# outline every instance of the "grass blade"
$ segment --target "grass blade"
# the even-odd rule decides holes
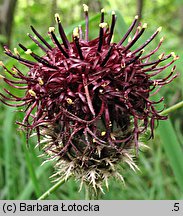
[[[14,114],[13,109],[9,108],[8,107],[5,111],[4,117],[3,132],[3,138],[4,152],[5,176],[5,182],[7,189],[7,199],[12,199],[13,197],[13,180],[12,171],[11,173],[13,162],[12,164],[13,158],[12,150],[13,148],[13,144],[12,131]]]
[[[40,197],[41,192],[39,182],[37,176],[35,172],[35,169],[31,160],[30,154],[31,154],[33,153],[29,150],[31,149],[27,149],[26,142],[22,144],[23,149],[24,151],[26,163],[30,176],[31,179],[35,190],[35,193],[38,199],[39,195]],[[23,140],[23,135],[22,138]]]
[[[177,182],[179,186],[181,191],[183,192],[183,186],[182,182],[183,178],[183,152],[180,144],[178,141],[175,131],[173,127],[170,118],[169,120],[160,122],[157,131],[160,136],[166,154],[167,154],[170,164],[172,168]]]
[[[25,185],[24,189],[21,194],[17,197],[17,200],[22,200],[31,199],[31,195],[34,191],[34,187],[32,179],[30,179],[27,184],[28,185]],[[51,164],[49,163],[48,163],[44,164],[44,165],[37,168],[35,172],[35,176],[36,175],[38,179],[45,173],[48,168],[50,168]]]

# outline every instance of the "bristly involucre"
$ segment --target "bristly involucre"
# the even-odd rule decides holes
[[[60,38],[56,36],[54,27],[50,27],[48,33],[53,42],[52,46],[31,26],[33,32],[38,38],[28,35],[46,54],[41,57],[20,43],[20,48],[33,57],[32,61],[22,58],[16,48],[13,53],[5,46],[5,54],[17,60],[22,64],[29,68],[28,74],[24,74],[15,66],[10,70],[1,62],[2,67],[15,79],[9,79],[1,75],[2,79],[11,87],[26,92],[22,98],[5,89],[6,94],[1,94],[1,101],[9,106],[24,107],[25,115],[23,121],[17,123],[26,129],[28,139],[34,130],[38,138],[38,145],[42,146],[45,153],[51,159],[56,160],[57,175],[66,179],[71,175],[92,186],[95,190],[102,189],[103,180],[108,187],[108,178],[112,175],[124,180],[118,171],[118,165],[125,161],[133,170],[139,169],[133,161],[132,150],[139,150],[139,136],[145,132],[149,126],[153,138],[155,120],[165,120],[167,116],[161,116],[155,105],[162,102],[163,98],[158,101],[152,101],[149,96],[156,93],[165,85],[171,82],[178,74],[174,75],[175,65],[167,77],[160,79],[153,78],[175,62],[178,57],[173,53],[166,55],[162,53],[156,60],[152,60],[162,43],[163,37],[155,49],[145,54],[144,49],[161,31],[161,27],[156,30],[154,34],[137,48],[133,50],[133,45],[137,42],[146,29],[148,24],[136,26],[138,19],[137,15],[128,30],[121,40],[117,43],[112,42],[116,18],[115,12],[112,12],[112,18],[110,28],[104,19],[104,9],[101,10],[101,14],[98,37],[89,41],[89,26],[88,7],[83,4],[86,22],[84,35],[81,26],[74,28],[72,42],[67,39],[58,14],[55,15]],[[126,46],[124,43],[132,32],[136,32]],[[164,65],[160,63],[169,61]]]

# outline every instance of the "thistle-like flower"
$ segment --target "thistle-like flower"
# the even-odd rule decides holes
[[[6,94],[1,94],[1,101],[9,106],[24,107],[25,115],[23,121],[17,123],[26,129],[28,139],[34,130],[38,138],[38,145],[43,147],[43,152],[56,162],[57,171],[56,175],[66,179],[73,175],[83,183],[90,185],[96,190],[101,189],[103,180],[108,187],[108,179],[111,175],[124,179],[118,170],[118,165],[125,162],[133,169],[139,169],[133,161],[132,152],[139,149],[139,137],[149,126],[153,138],[155,120],[165,120],[167,116],[161,116],[155,108],[155,104],[162,102],[163,98],[158,101],[150,100],[151,91],[154,95],[166,84],[170,83],[178,74],[173,75],[175,69],[175,65],[168,76],[162,79],[153,78],[175,62],[178,57],[173,53],[166,55],[162,53],[157,60],[151,60],[163,42],[163,37],[155,49],[145,54],[144,49],[161,31],[160,26],[153,35],[136,49],[132,46],[137,42],[147,27],[146,23],[135,28],[139,16],[137,15],[126,33],[118,43],[112,42],[116,18],[115,12],[112,12],[112,18],[110,28],[104,19],[104,9],[101,10],[101,18],[99,26],[99,34],[97,38],[89,41],[89,26],[88,7],[83,4],[86,22],[84,35],[81,25],[73,30],[72,42],[69,42],[64,32],[59,15],[55,13],[55,17],[58,27],[60,38],[56,36],[54,27],[50,27],[48,33],[53,42],[52,46],[31,26],[36,38],[29,34],[28,35],[46,54],[41,57],[20,43],[20,48],[33,57],[33,61],[27,60],[21,57],[18,51],[14,48],[14,53],[5,46],[5,54],[17,60],[22,64],[29,68],[28,74],[24,74],[15,66],[10,70],[1,62],[2,67],[15,79],[11,80],[1,75],[3,80],[12,87],[25,92],[23,97],[16,96],[5,88]],[[133,31],[135,33],[125,46],[124,43]],[[162,66],[163,61],[169,61]]]

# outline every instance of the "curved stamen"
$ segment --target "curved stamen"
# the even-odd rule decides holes
[[[33,58],[44,65],[45,65],[52,68],[56,69],[58,68],[54,65],[51,65],[48,61],[40,57],[34,53],[29,49],[26,48],[26,47],[19,43],[19,46],[24,50],[26,54],[30,54]]]
[[[89,21],[88,10],[88,6],[85,4],[83,4],[83,7],[85,15],[85,40],[88,41],[89,31]]]
[[[88,88],[87,80],[85,76],[85,74],[82,74],[84,89],[85,89],[85,93],[89,108],[93,116],[94,117],[95,117],[95,113],[92,102]]]
[[[58,13],[55,14],[55,19],[58,24],[58,28],[59,30],[60,36],[66,49],[68,49],[70,46],[70,44],[67,38],[61,23],[60,17]]]
[[[10,104],[0,98],[0,101],[4,104],[11,107],[20,107],[24,106],[29,103],[31,102],[31,100],[29,101],[23,102],[19,104]]]
[[[168,55],[163,58],[163,55],[160,55],[158,60],[152,61],[153,62],[142,63],[137,66],[143,67],[152,65],[156,65],[156,67],[159,63],[168,59],[173,56],[170,54]]]
[[[52,49],[52,48],[45,40],[35,29],[33,26],[30,26],[35,35],[47,46],[51,51]]]
[[[137,22],[138,18],[138,16],[135,16],[135,18],[128,30],[121,40],[118,44],[118,46],[121,46],[122,44],[126,39],[132,31],[134,27]]]
[[[142,28],[138,34],[137,33],[136,37],[131,40],[132,41],[128,43],[128,44],[122,52],[123,53],[131,48],[140,37],[143,33],[147,27],[147,26],[146,22],[142,27]]]
[[[9,51],[5,51],[5,54],[19,61],[23,64],[29,67],[34,67],[32,66],[36,65],[36,63],[22,58],[13,54],[12,52],[8,50]]]
[[[134,54],[138,52],[148,45],[157,35],[162,29],[162,27],[159,27],[156,31],[144,44],[134,51],[131,53]]]
[[[114,29],[117,17],[116,16],[114,10],[112,13],[112,20],[111,24],[110,31],[108,39],[108,42],[107,42],[109,46],[114,32]]]
[[[73,36],[76,47],[81,60],[83,60],[84,59],[81,48],[79,42],[79,30],[77,26],[73,31]]]
[[[141,56],[143,54],[144,50],[140,50],[142,51],[136,56],[127,62],[126,61],[125,66],[127,66],[133,63],[138,60]]]
[[[47,53],[48,52],[48,48],[47,50],[40,42],[39,44],[39,41],[30,34],[28,33],[27,35],[40,47],[43,51]]]
[[[161,45],[162,45],[164,39],[163,36],[160,40],[160,41],[157,47],[148,54],[140,58],[140,60],[142,60],[150,58],[153,54],[157,52]]]
[[[103,38],[104,30],[103,30],[106,26],[107,28],[107,23],[104,23],[104,9],[102,9],[101,12],[101,17],[99,27],[100,27],[99,32],[99,42],[97,51],[100,52],[101,50],[101,49],[103,42]]]
[[[102,47],[103,41],[103,36],[104,32],[103,29],[107,27],[107,23],[106,23],[103,22],[99,24],[100,29],[99,34],[99,40],[98,47],[97,51],[100,52]]]
[[[69,56],[62,47],[57,38],[55,34],[54,33],[54,27],[50,27],[49,30],[50,33],[55,43],[59,49],[63,54],[66,58],[69,58]]]

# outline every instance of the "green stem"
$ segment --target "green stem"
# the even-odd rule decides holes
[[[90,191],[89,193],[89,187],[86,183],[85,186],[85,200],[90,200],[90,193],[89,195]]]
[[[65,179],[62,179],[59,181],[49,189],[43,194],[38,198],[38,200],[42,200],[46,199],[49,195],[55,191],[62,185],[65,183]]]
[[[183,101],[180,102],[166,109],[159,114],[161,115],[165,115],[178,109],[182,107],[183,107]]]
[[[99,190],[95,191],[90,185],[86,184],[85,185],[85,200],[98,200],[99,198],[100,191]]]

